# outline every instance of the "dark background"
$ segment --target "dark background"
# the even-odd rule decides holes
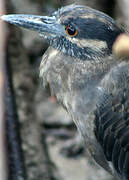
[[[27,175],[27,180],[113,180],[113,178],[101,168],[96,165],[83,148],[83,144],[72,121],[65,112],[56,102],[55,97],[50,97],[49,90],[43,90],[42,83],[39,77],[39,66],[43,54],[49,45],[36,33],[18,28],[8,24],[7,33],[8,38],[7,41],[7,55],[11,65],[10,67],[12,70],[14,90],[15,90],[17,108],[18,112],[20,127],[20,133],[22,141],[22,145],[25,161],[25,167]],[[126,0],[77,0],[79,1],[65,0],[5,0],[7,13],[15,13],[44,15],[48,15],[62,6],[73,3],[84,4],[107,13],[128,29],[129,25],[129,10],[128,12],[129,2]]]

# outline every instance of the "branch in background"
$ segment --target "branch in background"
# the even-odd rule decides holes
[[[8,162],[9,168],[8,166],[9,178],[11,180],[25,180],[25,174],[24,161],[23,154],[21,146],[21,139],[19,131],[19,124],[18,120],[17,111],[13,89],[12,80],[12,76],[10,68],[10,63],[9,65],[8,59],[6,59],[5,72],[5,96],[6,110],[5,115],[6,123],[7,145],[8,158]]]
[[[19,130],[18,125],[18,120],[15,103],[15,97],[13,91],[12,78],[12,74],[10,68],[9,58],[7,58],[7,54],[8,52],[7,47],[8,47],[6,43],[8,43],[6,36],[6,30],[5,25],[1,20],[0,22],[0,73],[0,180],[8,180],[6,179],[13,180],[25,180],[25,175],[24,162],[22,150],[21,146]],[[0,16],[4,14],[5,14],[3,6],[3,2],[5,2],[5,0],[0,0]]]

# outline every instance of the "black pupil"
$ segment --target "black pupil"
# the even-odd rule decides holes
[[[76,31],[72,26],[68,26],[67,30],[69,35],[73,35],[77,32]]]

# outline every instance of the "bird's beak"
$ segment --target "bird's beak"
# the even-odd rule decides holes
[[[41,16],[20,14],[13,14],[11,15],[5,15],[1,16],[1,19],[12,24],[28,29],[39,32],[39,33],[44,35],[47,36],[64,36],[65,32],[65,28],[58,22],[55,16],[50,17],[46,16]]]

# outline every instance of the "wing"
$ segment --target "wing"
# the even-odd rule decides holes
[[[95,134],[98,141],[101,145],[105,155],[106,159],[111,162],[115,170],[120,177],[124,180],[129,180],[129,63],[124,62],[119,65],[111,70],[107,76],[102,80],[100,88],[104,89],[104,92],[99,99],[99,101],[97,105],[97,109],[95,112]]]

